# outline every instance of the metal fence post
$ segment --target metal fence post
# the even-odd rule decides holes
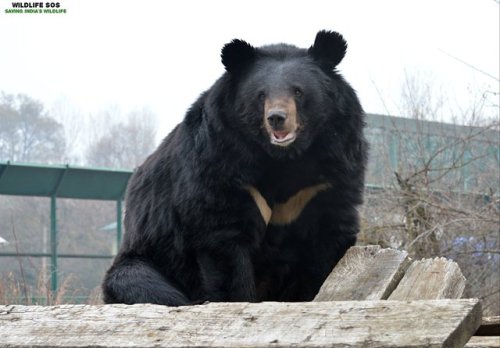
[[[116,215],[117,213],[116,219],[117,223],[116,230],[117,236],[116,234],[117,242],[117,251],[120,247],[122,236],[122,201],[120,198],[118,201],[117,199],[116,210]]]
[[[51,290],[54,294],[57,292],[58,284],[58,264],[57,266],[58,259],[57,248],[58,244],[57,227],[57,217],[56,210],[57,212],[56,200],[56,196],[51,196],[50,220],[51,224],[50,241],[51,263],[50,271],[51,275]]]

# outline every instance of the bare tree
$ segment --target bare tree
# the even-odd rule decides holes
[[[407,79],[403,91],[403,110],[408,119],[394,118],[387,125],[369,130],[372,141],[372,164],[368,180],[380,184],[381,188],[368,190],[363,211],[365,217],[360,241],[367,244],[374,243],[408,250],[415,258],[444,256],[457,260],[470,283],[470,295],[483,298],[486,313],[499,313],[500,252],[499,233],[500,221],[499,178],[500,158],[498,150],[500,145],[498,115],[492,118],[496,121],[485,123],[482,116],[485,99],[480,100],[462,114],[455,117],[461,124],[438,123],[432,120],[440,120],[448,110],[442,98],[432,99],[439,95],[428,85],[423,85],[416,80]]]
[[[157,125],[154,115],[147,109],[143,109],[129,114],[126,122],[115,124],[109,127],[108,131],[89,147],[87,151],[87,160],[90,165],[120,168],[133,168],[139,165],[153,150],[155,146],[155,138]]]
[[[81,164],[83,160],[81,155],[84,153],[86,144],[86,134],[88,131],[88,122],[83,112],[80,110],[65,97],[61,97],[54,103],[50,109],[50,113],[55,120],[63,126],[66,149],[62,163]]]
[[[47,163],[60,161],[65,151],[65,142],[63,134],[63,127],[45,112],[43,104],[23,94],[13,95],[1,94],[0,99],[0,146],[0,160],[6,160],[28,162],[38,162]]]

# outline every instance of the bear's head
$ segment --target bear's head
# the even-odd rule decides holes
[[[353,99],[359,105],[352,89],[334,69],[346,54],[347,43],[339,33],[327,31],[319,31],[313,45],[308,49],[301,49],[291,45],[281,44],[265,46],[257,48],[242,40],[234,40],[223,47],[221,57],[226,70],[226,79],[227,85],[226,100],[231,109],[226,116],[232,127],[239,129],[243,136],[256,141],[273,157],[292,157],[305,151],[323,130],[335,128],[329,132],[331,136],[342,127],[340,118],[350,111],[344,110],[346,105],[353,104],[343,99]]]

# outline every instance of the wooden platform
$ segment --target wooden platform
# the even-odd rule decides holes
[[[0,347],[22,347],[291,347],[423,347],[500,347],[495,340],[499,337],[472,337],[481,323],[481,305],[477,299],[461,299],[466,280],[455,263],[441,258],[412,262],[405,252],[371,246],[351,248],[330,275],[313,302],[301,303],[211,303],[197,306],[171,307],[145,304],[129,306],[125,305],[110,305],[88,306],[84,305],[40,306],[0,306]]]
[[[442,300],[437,301],[355,301],[292,303],[213,303],[205,305],[172,308],[155,305],[103,305],[99,306],[67,305],[51,307],[25,306],[6,306],[0,309],[0,328],[6,335],[1,335],[0,342],[3,347],[87,347],[92,346],[111,347],[292,347],[463,347],[480,324],[481,310],[478,300]]]

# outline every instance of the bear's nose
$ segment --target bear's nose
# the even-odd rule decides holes
[[[267,119],[269,124],[274,130],[278,130],[282,129],[285,123],[287,117],[285,112],[283,111],[277,110],[273,110],[268,113]]]

